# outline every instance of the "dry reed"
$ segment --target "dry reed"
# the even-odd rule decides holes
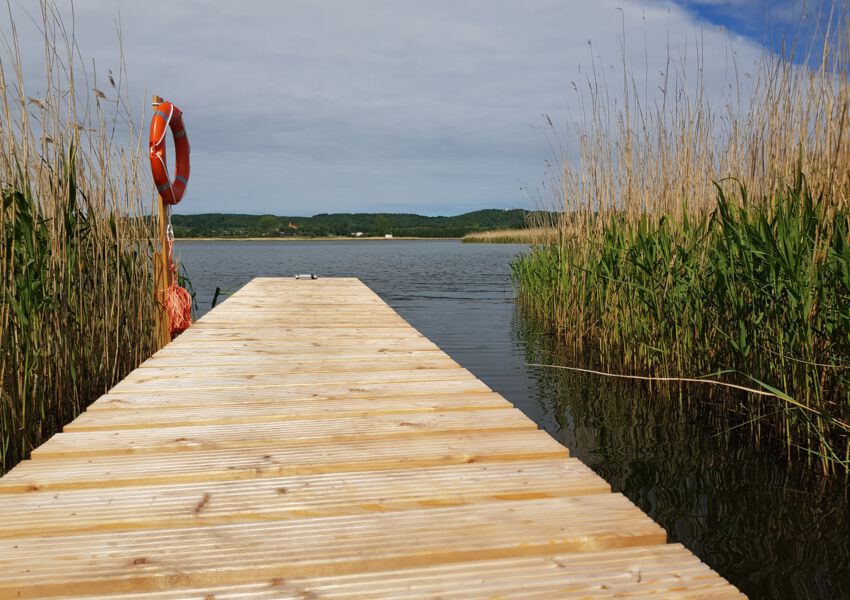
[[[533,245],[547,243],[557,238],[558,230],[551,227],[532,227],[523,229],[498,230],[468,233],[461,239],[465,243],[504,243],[527,244]]]
[[[0,306],[0,473],[10,468],[155,350],[153,282],[151,267],[154,226],[145,205],[151,198],[150,185],[141,168],[142,145],[127,99],[122,56],[120,72],[109,74],[102,90],[95,76],[79,66],[77,44],[53,2],[41,0],[38,26],[43,37],[44,69],[39,81],[24,81],[24,64],[11,5],[7,5],[11,35],[5,39],[0,64],[0,181],[3,205],[0,214],[0,267],[4,286]],[[126,135],[127,144],[117,142]]]
[[[759,428],[783,436],[789,446],[817,459],[826,471],[850,467],[850,393],[847,368],[850,363],[850,253],[847,234],[850,223],[850,81],[850,18],[844,4],[829,17],[819,60],[793,61],[794,56],[765,53],[754,72],[751,87],[738,86],[736,101],[714,106],[701,80],[687,81],[686,74],[702,73],[701,57],[691,69],[684,61],[669,76],[660,99],[641,98],[636,83],[626,71],[617,105],[594,67],[581,98],[583,127],[576,131],[580,158],[574,163],[565,161],[557,179],[562,212],[558,239],[533,251],[514,265],[522,303],[559,330],[571,354],[588,364],[602,364],[605,369],[668,377],[696,377],[720,372],[726,380],[770,392],[780,411],[756,398],[724,397],[737,411],[742,403]]]

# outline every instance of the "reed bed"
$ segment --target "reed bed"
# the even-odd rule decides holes
[[[0,69],[0,191],[2,195],[0,262],[3,284],[0,318],[0,473],[9,469],[156,349],[154,284],[151,265],[155,225],[150,216],[151,191],[147,178],[141,173],[142,145],[127,102],[123,71],[108,74],[102,83],[78,64],[78,50],[55,5],[45,0],[39,3],[45,69],[36,80],[26,81],[16,25],[9,8],[11,34],[3,42]],[[116,141],[126,136],[126,145]]]
[[[564,161],[557,188],[563,209],[557,240],[539,245],[513,265],[522,304],[559,331],[568,353],[578,363],[610,372],[662,378],[709,378],[754,390],[750,393],[733,390],[711,396],[744,416],[758,435],[781,436],[792,454],[809,456],[827,471],[850,470],[850,206],[850,96],[847,10],[837,10],[829,20],[819,60],[765,54],[752,75],[752,84],[736,90],[736,101],[713,106],[701,81],[687,81],[689,71],[684,64],[671,74],[659,99],[646,100],[626,72],[616,109],[610,98],[616,95],[591,71],[581,128],[576,132],[581,154],[576,163]]]
[[[558,233],[557,229],[550,227],[532,227],[523,229],[498,230],[468,233],[461,239],[465,243],[497,243],[520,244],[531,244],[535,245],[549,242],[557,238]]]

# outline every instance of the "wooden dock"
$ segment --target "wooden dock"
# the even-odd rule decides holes
[[[666,543],[666,532],[512,406],[415,330],[357,279],[302,280],[261,278],[251,282],[138,368],[0,481],[0,598],[157,598],[411,599],[640,597],[740,599],[742,595],[680,545]]]

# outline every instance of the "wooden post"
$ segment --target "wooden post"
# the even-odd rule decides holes
[[[160,196],[156,204],[158,214],[160,241],[160,250],[154,254],[155,293],[158,306],[156,324],[156,335],[159,347],[163,347],[171,341],[169,317],[164,307],[167,301],[167,290],[170,283],[169,278],[170,271],[167,263],[168,259],[167,244],[167,207]],[[152,98],[152,105],[154,109],[164,100],[155,94]]]

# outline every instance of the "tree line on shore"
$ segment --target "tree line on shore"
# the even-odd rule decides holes
[[[390,234],[395,237],[458,238],[472,232],[525,228],[530,221],[540,220],[540,212],[521,209],[485,209],[454,216],[426,216],[415,214],[393,213],[352,213],[320,214],[310,217],[215,213],[184,215],[171,215],[176,236],[181,238],[204,237],[326,237],[331,236],[354,237],[381,237]]]

